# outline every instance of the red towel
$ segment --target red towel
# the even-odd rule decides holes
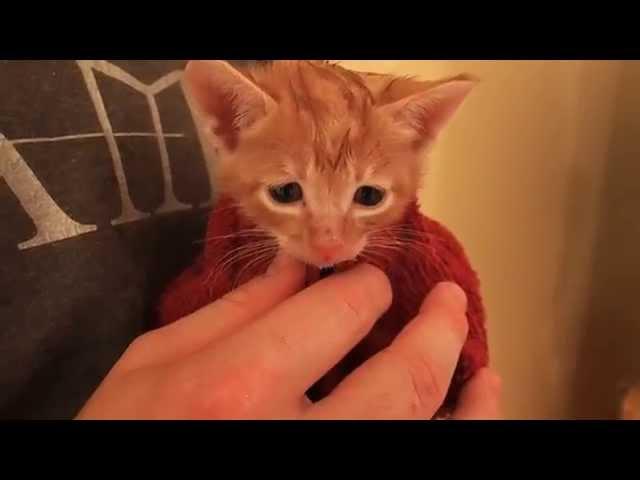
[[[368,336],[308,392],[310,399],[317,399],[327,394],[340,380],[373,354],[388,345],[402,328],[414,317],[428,292],[440,281],[454,281],[464,289],[468,298],[467,314],[469,325],[469,333],[441,413],[450,413],[458,398],[461,386],[479,369],[487,365],[489,359],[484,310],[477,276],[471,266],[461,245],[445,227],[420,213],[418,202],[413,201],[400,223],[404,232],[396,236],[397,241],[407,244],[397,251],[378,250],[370,262],[383,270],[389,277],[393,291],[393,302],[389,309],[379,320]],[[165,325],[191,313],[225,294],[236,286],[263,272],[271,259],[244,268],[252,258],[241,259],[221,272],[217,268],[221,259],[233,249],[256,239],[232,235],[236,231],[253,227],[241,215],[230,200],[220,197],[210,218],[204,250],[195,263],[178,277],[165,292],[160,305],[159,325]],[[308,267],[307,285],[319,279],[319,269]]]

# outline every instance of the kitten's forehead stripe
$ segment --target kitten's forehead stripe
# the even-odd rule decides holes
[[[328,62],[306,61],[279,61],[266,66],[251,66],[248,78],[270,95],[285,109],[289,108],[298,119],[289,126],[291,138],[307,138],[311,147],[318,172],[323,172],[329,169],[337,170],[344,167],[353,158],[351,148],[352,136],[358,136],[363,133],[370,110],[375,103],[375,98],[365,81],[360,75]]]
[[[359,117],[358,113],[362,113],[375,103],[374,96],[360,76],[341,67],[327,62],[310,62],[280,61],[267,66],[253,66],[249,72],[252,81],[281,103],[286,98],[298,111],[303,110],[317,123],[322,121],[322,116],[339,114],[342,118],[348,115]],[[331,102],[327,102],[327,97],[331,97]]]

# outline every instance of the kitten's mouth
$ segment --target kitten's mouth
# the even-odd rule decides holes
[[[323,278],[337,272],[342,272],[349,269],[357,264],[360,260],[356,256],[356,258],[340,261],[334,264],[318,265],[308,264],[309,267],[317,272],[320,277]]]
[[[330,265],[328,266],[324,266],[319,268],[320,274],[320,278],[324,278],[330,275],[336,271],[336,266],[334,265]]]
[[[354,259],[350,260],[342,261],[334,264],[314,265],[314,264],[305,262],[307,271],[307,284],[309,285],[315,282],[329,277],[334,274],[343,272],[348,270],[359,263],[358,259]]]

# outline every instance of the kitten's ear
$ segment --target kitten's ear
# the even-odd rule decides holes
[[[434,84],[423,91],[415,93],[382,106],[380,110],[385,114],[390,116],[409,136],[419,148],[433,142],[450,121],[468,95],[477,83],[477,80],[467,76],[460,76]]]
[[[248,78],[225,61],[198,60],[189,62],[185,69],[183,83],[190,104],[204,123],[205,128],[212,132],[217,139],[221,140],[226,148],[232,150],[237,146],[239,134],[243,131],[250,129],[270,114],[276,107],[275,101]]]

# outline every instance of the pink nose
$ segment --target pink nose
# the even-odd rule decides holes
[[[340,254],[343,248],[343,245],[339,243],[332,243],[329,244],[314,245],[314,250],[320,257],[324,261],[328,263],[332,263]]]

